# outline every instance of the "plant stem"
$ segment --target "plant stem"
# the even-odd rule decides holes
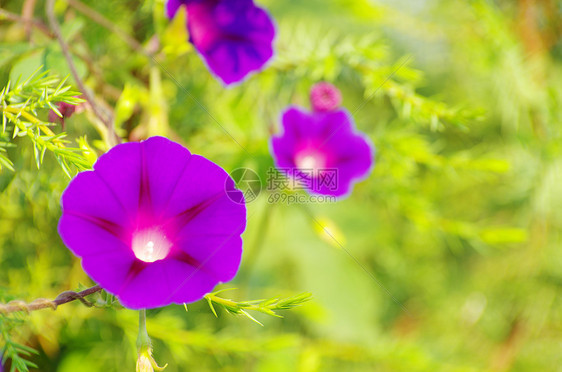
[[[6,304],[0,304],[0,313],[4,315],[20,311],[29,312],[46,308],[52,308],[54,311],[60,305],[78,300],[88,307],[90,307],[94,305],[83,297],[85,297],[103,290],[100,286],[96,285],[80,292],[68,291],[63,292],[57,296],[54,300],[49,300],[41,298],[35,300],[29,304],[22,301],[12,301]]]
[[[36,2],[36,0],[25,0],[24,3],[22,11],[22,19],[24,20],[26,37],[29,41],[31,41],[31,37],[32,29],[31,21],[33,18],[33,13],[35,8]]]
[[[54,37],[53,33],[49,29],[45,24],[40,21],[33,19],[25,18],[17,14],[9,12],[3,9],[0,9],[0,21],[5,19],[11,21],[24,23],[25,26],[30,25],[36,28],[49,37]]]
[[[151,341],[147,331],[146,324],[146,309],[139,310],[139,331],[137,339],[137,347],[140,353],[145,350],[149,349],[151,345]]]
[[[67,0],[68,5],[108,30],[116,34],[124,41],[134,50],[142,54],[150,57],[148,53],[138,41],[128,34],[122,29],[116,25],[100,13],[92,8],[77,0]]]
[[[137,363],[137,371],[160,371],[164,370],[167,366],[167,364],[162,367],[158,365],[152,356],[152,344],[146,328],[146,309],[139,310],[139,331],[137,339],[138,356]]]
[[[113,125],[113,120],[105,115],[95,101],[95,99],[92,95],[89,90],[88,91],[79,76],[68,47],[62,36],[60,28],[54,12],[54,4],[55,0],[47,0],[46,5],[46,11],[50,26],[57,39],[67,63],[71,71],[72,75],[84,97],[89,104],[97,118],[106,126],[108,133],[108,141],[110,146],[113,146],[121,142],[120,138],[116,135]]]
[[[20,115],[27,119],[30,123],[37,124],[40,129],[46,134],[50,136],[55,136],[54,132],[51,131],[48,127],[43,124],[43,121],[40,120],[31,114],[28,113],[28,112],[18,108],[10,107],[9,106],[2,109],[4,112],[8,112],[13,114]]]
[[[273,210],[274,209],[272,204],[267,204],[264,208],[262,216],[257,231],[257,235],[252,245],[252,249],[248,250],[248,252],[244,262],[244,270],[240,276],[240,282],[244,287],[249,288],[249,283],[252,271],[261,253],[268,230],[269,224]]]
[[[69,45],[69,48],[73,55],[86,63],[90,73],[94,75],[99,81],[98,82],[101,86],[103,90],[102,95],[106,95],[115,100],[119,98],[121,91],[115,87],[104,81],[102,74],[89,57],[78,52],[75,47]],[[40,31],[50,39],[54,39],[55,35],[51,31],[44,23],[36,19],[30,18],[31,19],[26,19],[14,13],[9,12],[3,9],[0,9],[0,20],[7,20],[15,22],[21,22],[27,25],[28,24]]]

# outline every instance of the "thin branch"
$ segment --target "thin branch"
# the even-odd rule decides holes
[[[89,72],[96,77],[100,86],[103,91],[102,94],[116,100],[120,97],[121,92],[120,90],[104,81],[102,74],[89,57],[83,54],[79,53],[76,49],[69,45],[70,51],[87,65]],[[31,26],[36,28],[49,38],[55,39],[55,35],[51,31],[44,23],[36,19],[30,19],[24,20],[24,18],[16,14],[0,9],[0,20],[4,19],[15,22],[28,22]],[[112,112],[111,106],[104,104],[106,110]]]
[[[92,8],[77,0],[67,0],[67,3],[76,10],[100,25],[105,28],[119,36],[122,40],[126,42],[132,49],[146,56],[150,57],[150,55],[138,41],[126,32],[104,16]]]
[[[0,304],[0,313],[6,315],[15,312],[22,311],[28,313],[32,311],[49,308],[56,310],[58,306],[64,304],[77,300],[86,306],[91,307],[95,304],[85,299],[85,297],[98,292],[102,290],[101,286],[97,285],[80,292],[68,291],[63,292],[57,296],[54,300],[50,300],[41,298],[37,299],[30,303],[26,303],[18,300],[12,301],[6,304]]]
[[[36,3],[36,0],[25,0],[24,3],[22,10],[22,18],[24,19],[25,23],[25,30],[26,38],[31,42],[32,26],[30,21],[33,19],[33,15]]]
[[[79,76],[68,47],[62,36],[59,24],[54,13],[54,4],[55,0],[47,0],[46,5],[46,11],[50,26],[54,33],[61,47],[63,53],[76,83],[91,107],[95,115],[106,127],[108,131],[108,140],[111,142],[110,145],[118,144],[121,140],[116,134],[113,126],[112,119],[105,116],[100,108],[95,101],[95,99],[86,88]]]
[[[45,24],[38,20],[34,19],[28,19],[14,13],[12,13],[3,9],[0,9],[0,20],[7,20],[17,22],[21,22],[25,25],[31,25],[39,30],[50,38],[54,37],[54,35]]]

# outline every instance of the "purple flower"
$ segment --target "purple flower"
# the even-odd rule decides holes
[[[272,21],[266,11],[254,4],[253,0],[167,0],[167,14],[169,18],[173,18],[181,5],[186,5],[188,16],[187,25],[191,42],[202,56],[211,71],[227,85],[241,80],[247,76],[250,72],[260,70],[273,55],[272,45],[275,35],[275,29]]]
[[[124,306],[134,309],[159,307],[174,303],[186,303],[196,301],[212,290],[217,283],[231,280],[238,270],[242,252],[242,240],[240,236],[246,226],[246,210],[241,192],[237,203],[231,200],[234,182],[221,167],[198,155],[192,155],[186,148],[165,138],[153,137],[143,142],[118,145],[99,158],[93,170],[80,173],[72,180],[62,196],[62,214],[58,228],[62,240],[73,253],[82,258],[83,269],[107,291],[116,295]],[[230,190],[227,196],[225,188]]]
[[[340,91],[333,85],[329,83],[325,82],[320,82],[313,86],[310,93],[310,97],[311,105],[314,111],[331,111],[336,109],[340,106],[342,101],[342,97]]]
[[[349,193],[353,183],[368,174],[373,164],[374,150],[364,135],[355,132],[351,116],[347,111],[342,109],[328,112],[315,112],[309,113],[294,106],[285,111],[282,117],[283,134],[272,138],[272,151],[276,166],[296,179],[313,193],[341,197]]]

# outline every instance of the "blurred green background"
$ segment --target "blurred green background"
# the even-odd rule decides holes
[[[255,315],[265,326],[221,312],[216,319],[204,301],[184,307],[174,306],[148,311],[148,331],[154,341],[155,358],[170,371],[562,371],[562,2],[555,0],[532,1],[360,0],[260,1],[277,23],[276,56],[265,70],[228,90],[212,77],[187,41],[184,13],[171,23],[163,16],[164,1],[83,1],[154,53],[161,66],[157,66],[91,17],[62,0],[56,3],[57,15],[83,80],[114,114],[120,134],[132,140],[163,133],[230,171],[243,166],[257,170],[265,184],[267,170],[273,163],[267,146],[271,134],[278,131],[280,112],[291,103],[307,107],[310,85],[325,79],[342,89],[345,107],[353,112],[357,127],[368,135],[377,148],[376,165],[370,177],[357,185],[349,198],[335,203],[292,205],[268,203],[266,190],[249,205],[244,257],[238,278],[220,288],[239,288],[224,295],[241,301],[311,291],[315,299],[280,319]],[[2,300],[52,298],[63,291],[93,284],[58,237],[59,199],[69,180],[49,152],[40,170],[36,169],[32,144],[20,137],[8,151],[16,172],[3,169],[0,174],[0,295]],[[40,351],[30,358],[44,371],[134,371],[136,353],[137,312],[124,309],[92,309],[74,303],[17,317],[22,320],[11,332],[13,338]],[[7,18],[0,15],[0,86],[41,66],[64,78],[69,72],[57,42],[40,28]],[[99,155],[106,150],[89,112],[80,113],[65,121],[70,140],[85,135]],[[32,12],[37,21],[47,25],[43,1],[0,0],[0,7],[14,16]],[[344,247],[343,249],[313,221],[320,221]],[[214,118],[248,151],[225,134]],[[46,121],[47,111],[37,113]]]

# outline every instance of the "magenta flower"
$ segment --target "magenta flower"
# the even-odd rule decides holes
[[[250,72],[260,70],[273,55],[272,45],[275,35],[275,29],[272,21],[266,11],[254,4],[253,0],[167,0],[167,14],[169,18],[173,18],[181,5],[186,5],[188,16],[187,25],[191,42],[203,58],[211,71],[227,85],[241,80],[247,76]]]
[[[298,108],[292,107],[285,111],[282,117],[283,134],[273,137],[271,143],[273,157],[277,168],[294,178],[299,179],[299,183],[303,185],[313,193],[341,197],[349,193],[354,182],[368,175],[373,164],[374,150],[365,136],[355,132],[351,116],[347,111],[342,109],[328,112],[314,112],[310,113]]]
[[[93,170],[80,173],[70,183],[61,198],[63,212],[58,228],[62,240],[73,253],[82,258],[82,265],[87,274],[109,292],[115,294],[124,306],[134,309],[159,307],[174,303],[187,303],[199,300],[218,283],[231,280],[238,270],[242,252],[241,233],[245,230],[246,214],[242,193],[238,194],[240,200],[232,201],[234,182],[222,168],[198,155],[193,155],[185,148],[165,138],[153,137],[143,142],[118,145],[99,158]],[[227,196],[225,188],[230,190]]]

